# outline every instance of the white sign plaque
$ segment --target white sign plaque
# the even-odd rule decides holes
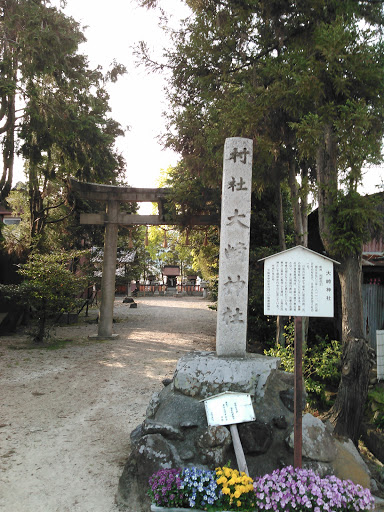
[[[204,400],[208,424],[211,426],[235,424],[255,420],[255,416],[250,395],[244,393],[227,392],[216,395]]]
[[[296,247],[264,259],[264,315],[271,315],[321,317],[334,317],[334,305],[333,292],[334,288],[333,271],[333,260],[300,246]]]

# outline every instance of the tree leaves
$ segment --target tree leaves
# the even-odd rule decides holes
[[[2,137],[4,166],[0,182],[0,200],[6,198],[9,193],[13,174],[13,163],[16,147],[27,165],[31,220],[31,237],[42,233],[52,211],[52,201],[48,205],[49,189],[55,180],[64,191],[66,177],[72,175],[81,180],[105,183],[114,183],[122,172],[124,163],[115,146],[116,138],[124,134],[120,125],[109,116],[109,96],[105,87],[108,81],[116,81],[125,71],[125,67],[115,61],[104,77],[101,68],[90,69],[86,57],[78,52],[78,47],[85,39],[78,23],[45,1],[14,0],[1,4],[0,19],[3,37],[0,41],[0,59],[2,70],[0,77],[0,112],[3,119]],[[57,207],[66,199],[63,194],[57,194]],[[16,98],[21,105],[21,110],[16,118]]]

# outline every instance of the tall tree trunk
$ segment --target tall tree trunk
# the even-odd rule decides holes
[[[2,27],[1,47],[0,50],[2,57],[2,78],[7,84],[8,92],[2,91],[1,98],[1,120],[3,124],[0,129],[0,133],[3,134],[2,143],[3,168],[0,178],[0,202],[8,196],[11,190],[14,166],[16,115],[16,94],[18,82],[18,47],[16,34],[6,28],[7,23],[15,16],[15,11],[17,8],[17,2],[2,2]]]
[[[301,170],[301,187],[296,179],[297,169],[296,159],[292,156],[289,166],[289,182],[294,219],[295,237],[296,245],[308,246],[308,166],[304,164]],[[309,317],[302,317],[302,332],[303,352],[305,352],[307,337],[308,339]]]
[[[295,234],[295,239],[296,245],[303,245],[303,222],[301,207],[299,188],[296,178],[296,164],[293,158],[292,158],[289,165],[289,184],[291,197],[291,201],[293,210],[293,218]]]
[[[360,435],[360,429],[363,418],[365,402],[368,391],[369,375],[372,365],[370,354],[370,348],[364,336],[363,325],[362,290],[361,288],[362,276],[361,255],[351,255],[342,262],[338,272],[341,286],[342,306],[342,325],[343,351],[341,365],[341,379],[336,400],[328,415],[329,419],[335,426],[335,434],[350,437],[356,445]]]
[[[43,205],[43,195],[40,190],[39,183],[39,178],[38,171],[34,165],[30,162],[29,171],[29,178],[28,182],[29,188],[29,197],[30,219],[30,233],[31,241],[33,241],[36,236],[42,233],[45,225],[45,221]]]
[[[332,219],[329,213],[331,207],[337,199],[337,144],[331,126],[327,126],[324,131],[323,144],[318,148],[317,167],[317,174],[319,190],[319,228],[324,246],[329,255],[342,262],[338,270],[341,287],[342,313],[342,340],[343,344],[342,367],[342,375],[336,400],[328,415],[335,428],[337,434],[351,438],[356,444],[359,437],[364,408],[368,390],[369,374],[371,367],[369,346],[364,337],[361,282],[362,275],[361,260],[361,254],[350,254],[342,258],[333,249],[332,244],[331,227]]]
[[[3,144],[3,169],[0,181],[0,202],[8,196],[11,190],[13,175],[14,162],[15,140],[15,95],[10,95],[8,101],[8,110],[5,136]]]
[[[276,183],[275,192],[276,207],[278,214],[277,218],[277,222],[279,242],[280,248],[283,252],[286,248],[284,224],[283,206],[281,190],[281,183],[279,179]],[[284,326],[288,323],[289,317],[278,315],[276,321],[276,344],[285,347]]]
[[[329,208],[333,205],[337,198],[338,184],[337,161],[337,143],[331,125],[327,125],[324,130],[323,143],[318,146],[316,166],[318,191],[319,230],[324,247],[329,254],[332,254],[331,239],[331,224],[332,220],[329,214]]]
[[[284,220],[283,205],[281,189],[281,182],[277,181],[275,188],[275,193],[276,209],[278,213],[277,218],[278,236],[280,249],[283,251],[286,249],[285,232],[284,227]]]
[[[347,340],[351,337],[364,338],[363,306],[362,301],[362,258],[361,253],[357,255],[351,255],[345,258],[338,269],[338,273],[341,287],[342,307],[342,331],[343,341]]]

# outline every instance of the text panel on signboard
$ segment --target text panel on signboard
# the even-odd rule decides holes
[[[211,426],[235,424],[245,422],[254,421],[255,417],[250,394],[234,393],[229,392],[209,398],[204,401],[208,424]]]
[[[269,315],[324,317],[334,317],[333,290],[333,265],[332,261],[318,256],[301,252],[300,257],[293,253],[282,253],[264,261],[264,314]]]

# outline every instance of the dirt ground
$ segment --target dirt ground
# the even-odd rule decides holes
[[[178,359],[185,353],[196,350],[213,350],[216,325],[216,313],[208,308],[209,302],[201,298],[149,297],[135,299],[138,309],[132,309],[118,298],[115,303],[115,318],[114,331],[120,337],[109,341],[90,341],[87,336],[98,333],[95,321],[87,324],[82,318],[79,324],[57,328],[55,337],[69,341],[54,350],[43,348],[28,348],[26,335],[4,336],[0,338],[0,510],[6,512],[114,512],[118,510],[114,500],[119,478],[130,450],[129,434],[144,419],[146,407],[153,392],[161,389],[163,379],[172,376]],[[91,311],[91,317],[96,318],[96,311]]]

